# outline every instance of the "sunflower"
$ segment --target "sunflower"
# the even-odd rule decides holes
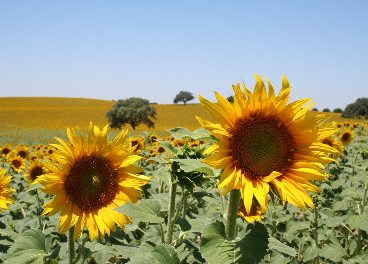
[[[179,139],[181,140],[176,140],[175,143],[174,147],[175,146],[184,146],[185,144],[185,139]]]
[[[36,147],[36,151],[38,151],[42,149],[44,147],[42,146],[44,145],[40,144]]]
[[[157,153],[160,154],[164,153],[165,152],[166,152],[165,148],[164,148],[161,146],[160,145],[157,149]]]
[[[354,135],[354,131],[348,129],[344,129],[340,135],[340,137],[339,137],[342,144],[345,146],[351,143],[351,142],[354,138],[355,137]]]
[[[8,154],[12,152],[12,148],[8,145],[5,145],[1,147],[0,150],[0,155],[3,156],[8,156]]]
[[[338,140],[332,136],[330,136],[321,140],[322,143],[327,145],[339,151],[337,152],[339,153],[335,153],[331,156],[335,158],[341,156],[341,153],[344,152],[344,147],[339,140]]]
[[[338,122],[337,124],[336,122],[336,127],[340,129],[343,125],[343,123],[342,122]]]
[[[35,160],[39,159],[39,155],[36,153],[32,153],[29,157],[28,159],[32,161],[37,161]]]
[[[221,194],[223,195],[234,189],[240,189],[246,211],[250,212],[254,196],[260,205],[262,212],[266,212],[270,187],[274,189],[284,204],[287,201],[304,210],[306,209],[305,203],[314,209],[313,201],[305,191],[321,192],[318,188],[307,180],[324,180],[329,176],[319,168],[335,160],[324,154],[337,153],[335,149],[320,142],[320,140],[335,133],[336,128],[331,126],[321,127],[320,123],[324,120],[324,115],[305,118],[308,111],[315,103],[302,108],[311,99],[303,99],[287,104],[291,88],[285,76],[283,76],[282,89],[276,97],[271,82],[268,81],[268,94],[261,78],[255,74],[257,82],[253,94],[242,84],[233,85],[235,95],[233,104],[229,103],[224,97],[215,92],[218,104],[213,103],[199,96],[199,100],[206,111],[219,123],[215,124],[197,116],[197,119],[203,127],[213,134],[219,141],[208,148],[203,154],[215,153],[201,161],[217,169],[224,169],[218,187],[219,191],[225,188]],[[240,85],[244,88],[245,93],[240,89]]]
[[[198,141],[194,141],[190,143],[190,147],[196,147],[200,144],[199,143]]]
[[[14,197],[13,199],[10,195],[15,192],[15,190],[11,188],[7,188],[7,186],[10,184],[11,180],[12,177],[9,175],[5,176],[6,170],[1,168],[0,169],[0,209],[1,213],[3,211],[1,208],[9,210],[7,203],[8,204],[14,204]]]
[[[256,221],[260,221],[264,218],[260,209],[253,201],[252,204],[249,214],[245,209],[245,208],[244,204],[241,198],[239,205],[238,211],[238,215],[249,223]]]
[[[39,161],[33,161],[31,165],[27,170],[27,171],[24,175],[24,177],[27,181],[28,184],[32,184],[38,177],[46,173],[46,171],[43,163]]]
[[[153,134],[149,136],[149,143],[150,141],[151,145],[156,146],[157,142],[158,143],[157,139],[158,141],[159,137],[157,135]]]
[[[345,127],[350,127],[351,124],[349,123],[351,122],[345,121],[343,125]]]
[[[30,152],[28,148],[24,146],[20,146],[20,145],[16,148],[15,152],[17,157],[18,156],[19,156],[24,159],[28,159],[29,153],[30,155]]]
[[[125,225],[132,222],[128,216],[112,210],[127,202],[136,203],[141,196],[141,187],[150,181],[150,177],[134,174],[144,171],[140,168],[131,165],[143,157],[131,155],[135,149],[128,144],[124,144],[127,138],[127,131],[122,131],[111,143],[107,142],[107,125],[101,131],[91,123],[88,130],[88,137],[84,138],[82,133],[78,133],[73,129],[66,129],[71,144],[57,138],[61,145],[52,145],[56,148],[54,156],[59,164],[53,166],[45,163],[45,168],[51,172],[38,177],[37,181],[45,187],[40,189],[49,195],[56,195],[52,201],[44,205],[43,215],[52,216],[60,211],[59,232],[63,234],[75,225],[73,240],[77,239],[87,225],[90,240],[97,239],[100,232],[103,238],[106,232],[109,236],[111,231],[116,232],[116,224],[125,231]]]
[[[129,139],[132,147],[135,147],[135,152],[133,153],[138,154],[139,154],[142,149],[143,151],[144,147],[144,142],[143,138],[139,137],[133,137]]]
[[[22,172],[24,167],[25,167],[25,159],[24,159],[19,156],[15,156],[15,154],[13,154],[11,158],[8,161],[8,162],[14,170],[14,171],[18,171],[16,172],[20,173]]]

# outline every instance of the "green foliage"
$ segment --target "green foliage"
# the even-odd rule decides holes
[[[200,251],[209,264],[215,263],[213,264],[221,263],[225,264],[232,263],[258,263],[264,256],[268,248],[268,234],[264,226],[258,222],[254,222],[246,226],[235,240],[227,240],[225,232],[225,225],[221,222],[214,222],[205,227],[202,232],[202,239],[200,245]]]
[[[358,118],[363,117],[367,119],[368,119],[368,98],[358,98],[355,102],[347,105],[341,116],[341,117],[346,118]]]
[[[331,112],[329,108],[326,108],[321,111],[323,112]]]
[[[318,108],[312,108],[311,111],[318,111]]]
[[[344,111],[340,108],[337,108],[333,110],[333,113],[341,113]]]
[[[149,117],[156,119],[156,111],[154,107],[150,106],[149,101],[141,98],[137,98],[133,97],[134,98],[130,98],[123,100],[119,100],[114,104],[112,109],[107,112],[106,116],[111,128],[116,128],[121,129],[122,126],[126,124],[130,124],[133,130],[141,124],[146,124],[149,128],[154,126],[154,122]]]
[[[173,101],[176,104],[180,102],[183,102],[185,106],[186,102],[190,101],[194,99],[194,97],[191,92],[185,91],[180,91],[179,94],[177,94]]]

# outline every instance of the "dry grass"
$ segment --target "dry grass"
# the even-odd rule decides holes
[[[81,129],[86,130],[91,121],[97,126],[102,127],[108,124],[106,114],[112,107],[115,102],[111,101],[79,98],[59,98],[37,97],[2,97],[0,100],[0,144],[7,142],[14,145],[20,142],[31,144],[45,144],[51,142],[55,142],[54,137],[65,137],[66,127],[73,127],[77,126]],[[141,132],[146,131],[158,134],[163,133],[167,135],[164,131],[171,128],[178,127],[185,127],[192,131],[201,127],[194,116],[199,116],[211,121],[214,121],[200,104],[187,104],[186,106],[182,105],[153,105],[157,112],[157,118],[155,121],[155,130],[149,129],[144,125],[139,126],[136,131]],[[346,121],[347,119],[341,118],[341,114],[333,113],[325,113],[329,123],[333,121],[340,122]],[[125,128],[130,130],[132,135],[137,133],[132,131],[130,126],[126,124]],[[322,113],[312,111],[307,116],[311,116]]]

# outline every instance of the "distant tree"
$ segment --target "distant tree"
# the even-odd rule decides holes
[[[113,105],[112,109],[107,112],[106,116],[108,119],[111,128],[117,128],[119,129],[126,124],[130,124],[133,130],[139,125],[143,123],[144,124],[148,125],[148,127],[154,127],[154,122],[148,118],[150,117],[156,119],[155,116],[157,114],[154,107],[150,106],[149,101],[145,99],[132,97],[124,100],[120,99]]]
[[[185,91],[180,91],[180,93],[176,95],[176,96],[173,102],[176,104],[179,102],[183,102],[184,104],[185,105],[187,101],[193,100],[194,99],[194,95],[193,97],[192,93]]]
[[[229,96],[228,98],[227,96],[227,99],[230,103],[234,103],[234,97],[233,96]]]
[[[332,111],[335,113],[341,113],[344,111],[340,108],[337,108]]]
[[[331,112],[329,108],[326,108],[321,111],[323,112]]]
[[[348,104],[342,114],[341,117],[346,118],[355,118],[366,117],[364,118],[368,119],[368,98],[358,98],[355,102],[355,103]]]
[[[317,108],[313,108],[313,109],[310,110],[312,111],[318,111],[318,109]]]

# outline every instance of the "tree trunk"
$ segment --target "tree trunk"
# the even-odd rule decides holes
[[[129,124],[131,125],[131,126],[134,131],[135,129],[135,124],[133,122]]]

